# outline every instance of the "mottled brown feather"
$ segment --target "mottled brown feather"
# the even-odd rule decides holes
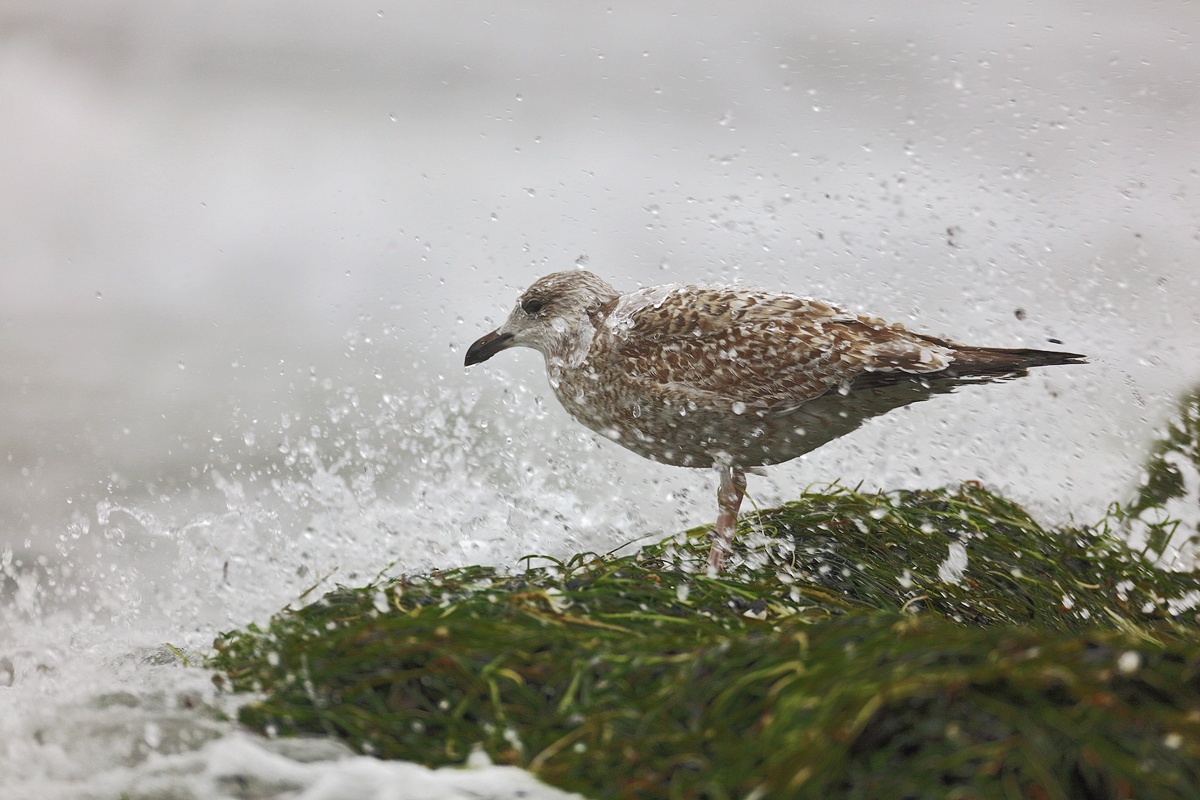
[[[566,409],[582,423],[643,456],[675,465],[698,466],[719,463],[748,467],[788,461],[858,427],[864,420],[965,384],[992,381],[1024,374],[1029,367],[1080,362],[1083,356],[1039,350],[966,347],[805,297],[734,287],[653,287],[621,295],[592,273],[577,271],[551,274],[530,286],[503,327],[474,345],[466,360],[473,364],[505,346],[530,346],[544,352],[552,388]]]
[[[870,372],[902,370],[913,374],[937,371],[935,362],[921,362],[920,355],[931,346],[948,349],[954,346],[931,337],[920,337],[876,319],[852,316],[829,304],[798,297],[745,290],[709,290],[687,287],[667,297],[662,303],[633,312],[627,334],[614,340],[610,358],[636,379],[652,385],[684,385],[742,402],[762,412],[790,409]]]

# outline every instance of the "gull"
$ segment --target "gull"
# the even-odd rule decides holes
[[[476,365],[511,347],[529,347],[543,354],[550,386],[567,413],[596,433],[656,462],[685,467],[715,467],[719,475],[718,512],[709,559],[709,574],[719,573],[731,551],[737,516],[746,489],[746,470],[789,461],[859,427],[865,420],[968,384],[992,382],[1022,376],[1032,367],[1085,363],[1085,356],[1066,352],[964,346],[802,296],[733,286],[662,285],[621,293],[590,271],[574,270],[549,274],[524,291],[505,323],[469,346],[464,365]]]

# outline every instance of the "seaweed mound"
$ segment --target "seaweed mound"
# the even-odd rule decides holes
[[[263,693],[241,711],[241,722],[272,735],[329,734],[366,753],[434,765],[459,764],[480,747],[495,761],[526,767],[546,782],[596,798],[946,798],[1200,798],[1200,579],[1193,573],[1160,571],[1118,539],[1119,511],[1101,526],[1045,530],[1020,508],[975,484],[952,489],[867,495],[835,486],[741,521],[739,566],[716,579],[704,574],[708,542],[700,528],[622,558],[587,554],[509,574],[472,567],[336,590],[307,607],[283,610],[264,630],[254,627],[221,635],[210,663],[227,689]]]

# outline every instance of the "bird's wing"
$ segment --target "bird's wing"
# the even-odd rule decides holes
[[[734,289],[699,289],[691,287],[634,300],[615,310],[608,323],[614,339],[613,356],[621,360],[623,371],[635,380],[649,382],[687,396],[690,392],[703,399],[722,398],[763,414],[785,413],[832,390],[848,391],[856,378],[863,377],[862,383],[880,384],[899,377],[942,371],[953,359],[954,345],[935,338],[922,336],[874,318],[855,315],[821,302],[796,296]]]

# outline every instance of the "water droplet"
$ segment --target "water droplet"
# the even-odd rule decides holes
[[[1130,674],[1135,672],[1141,667],[1141,658],[1138,652],[1130,650],[1125,652],[1118,658],[1117,665],[1118,670],[1124,674]]]
[[[185,362],[181,360],[180,360],[177,365],[178,367],[181,371],[186,369]]]
[[[157,749],[162,742],[162,735],[161,730],[158,724],[153,722],[148,722],[144,724],[143,733],[143,738],[147,746],[152,749]]]

